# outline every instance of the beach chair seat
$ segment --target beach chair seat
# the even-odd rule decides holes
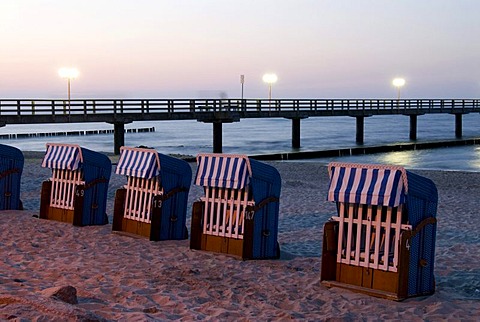
[[[83,148],[77,145],[67,144],[47,143],[46,153],[41,165],[52,169],[52,177],[42,183],[40,218],[49,219],[71,223],[77,226],[94,225],[103,225],[108,223],[108,217],[106,213],[106,207],[108,187],[111,171],[111,160],[103,154]]]
[[[194,202],[192,212],[190,248],[193,249],[210,251],[234,255],[247,259],[279,258],[280,252],[277,240],[278,232],[278,219],[281,179],[277,170],[271,166],[251,159],[243,155],[217,154],[198,154],[197,159],[197,171],[194,184],[204,187],[204,194],[199,200]]]
[[[186,215],[189,189],[191,184],[192,171],[190,166],[186,161],[161,154],[154,149],[126,147],[121,147],[120,159],[116,168],[116,174],[127,176],[127,184],[116,191],[114,209],[114,215],[112,231],[146,237],[153,241],[164,240],[179,240],[188,238],[188,231],[186,227]]]
[[[0,210],[23,210],[23,205],[20,198],[20,186],[24,163],[24,157],[22,152],[18,149],[11,146],[0,144]]]
[[[434,253],[436,233],[436,213],[438,198],[436,187],[431,180],[414,174],[399,166],[370,165],[332,162],[328,165],[330,177],[329,190],[327,200],[336,202],[338,215],[334,216],[324,225],[321,280],[324,285],[342,287],[384,298],[402,300],[408,297],[431,294],[435,291],[434,270]]]

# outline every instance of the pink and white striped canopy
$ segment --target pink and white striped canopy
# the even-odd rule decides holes
[[[199,154],[197,157],[197,163],[198,167],[195,180],[195,184],[201,186],[225,188],[238,189],[242,189],[249,184],[251,173],[250,163],[248,157],[244,155],[222,154]]]
[[[158,154],[156,150],[152,149],[125,147],[121,147],[121,153],[119,161],[116,168],[116,174],[149,179],[158,176],[160,172],[160,163]]]
[[[46,153],[42,162],[42,167],[46,167],[54,169],[59,169],[74,170],[78,169],[82,161],[81,147],[77,145],[69,144],[65,144],[47,143],[47,148]]]
[[[405,197],[408,191],[407,176],[405,168],[396,166],[371,165],[348,163],[341,163],[333,162],[328,165],[330,176],[330,182],[327,200],[332,201],[363,204],[374,205],[381,205],[395,207],[401,204],[405,203]]]

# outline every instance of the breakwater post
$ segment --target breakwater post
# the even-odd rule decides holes
[[[98,135],[103,134],[110,134],[114,133],[114,130],[108,129],[99,129],[95,130],[77,130],[69,131],[47,132],[23,133],[0,134],[0,139],[22,139],[38,137],[76,136]],[[150,127],[146,128],[137,128],[127,129],[123,131],[126,133],[140,133],[155,132],[155,127]],[[6,125],[0,122],[0,127],[4,126]]]

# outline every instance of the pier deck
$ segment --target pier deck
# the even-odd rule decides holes
[[[310,117],[324,117],[347,116],[356,117],[356,143],[364,144],[364,118],[379,115],[402,115],[410,117],[410,139],[415,140],[417,135],[417,117],[426,114],[455,114],[455,138],[462,138],[462,115],[480,112],[480,99],[274,99],[270,100],[260,99],[78,99],[66,100],[44,99],[0,99],[0,126],[11,124],[70,123],[93,122],[106,122],[114,125],[114,153],[119,154],[120,148],[124,143],[125,124],[137,121],[192,120],[213,124],[213,152],[222,153],[222,123],[238,122],[243,118],[286,118],[292,120],[292,148],[300,148],[300,120]]]

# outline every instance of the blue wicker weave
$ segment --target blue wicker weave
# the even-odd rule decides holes
[[[0,144],[0,210],[16,210],[21,209],[20,192],[21,177],[24,164],[24,157],[22,152],[18,149],[14,147]]]

